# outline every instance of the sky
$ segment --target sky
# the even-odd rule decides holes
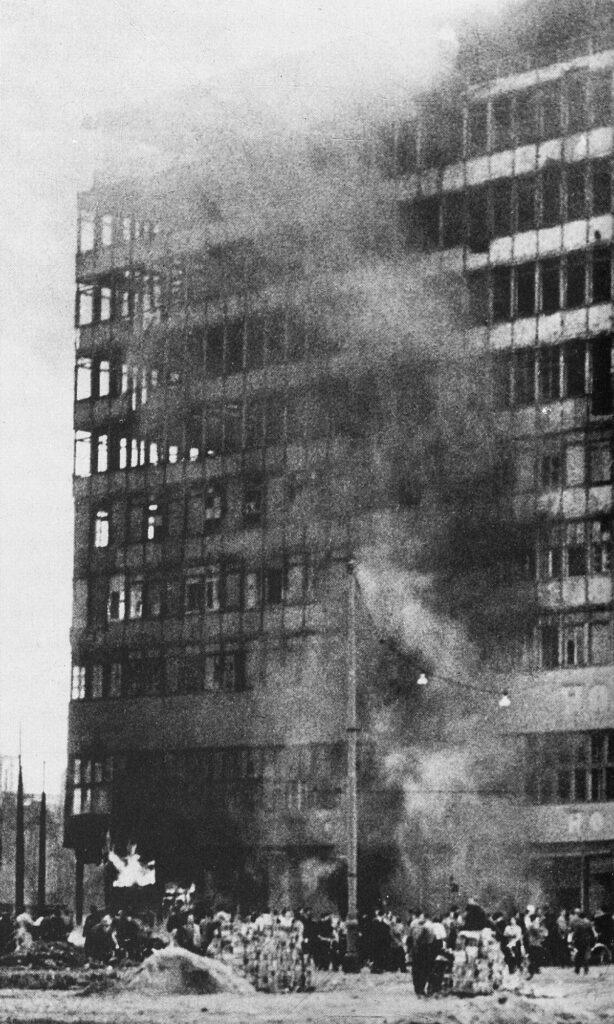
[[[402,97],[434,80],[454,52],[454,21],[475,9],[496,10],[505,0],[151,0],[0,0],[0,30],[2,65],[0,116],[0,214],[3,230],[0,251],[0,755],[17,755],[21,725],[25,785],[28,790],[39,790],[46,761],[48,791],[59,793],[65,760],[70,666],[69,636],[72,590],[72,444],[74,263],[77,191],[89,188],[104,150],[99,134],[87,128],[104,112],[155,99],[198,83],[212,83],[230,95],[239,81],[242,96],[247,82],[257,91],[266,70],[267,89],[296,96],[293,114],[301,120],[333,108],[338,91],[369,94],[393,85]]]

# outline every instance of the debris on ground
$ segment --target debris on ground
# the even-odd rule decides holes
[[[209,994],[214,993],[253,994],[254,990],[251,984],[230,966],[212,958],[201,956],[179,947],[171,947],[155,952],[140,965],[134,969],[130,978],[125,981],[126,987],[132,990],[158,990],[166,993],[183,994],[194,993]]]

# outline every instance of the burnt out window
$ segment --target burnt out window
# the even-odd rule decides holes
[[[585,537],[585,523],[581,522],[566,523],[565,534],[566,561],[565,563],[567,575],[574,577],[582,576],[586,574],[587,568],[587,555]]]
[[[511,235],[512,225],[512,194],[513,188],[511,179],[505,179],[492,183],[490,193],[492,234],[494,238]]]
[[[516,178],[515,185],[515,232],[522,232],[534,229],[536,225],[536,178],[532,175]]]
[[[109,513],[107,509],[98,509],[95,514],[94,519],[94,547],[99,548],[106,548],[109,544]]]
[[[515,99],[515,135],[516,145],[525,145],[535,142],[539,135],[539,118],[538,99],[535,90],[524,90],[517,93]]]
[[[541,667],[545,669],[553,669],[559,666],[559,631],[558,624],[554,623],[542,623],[540,630],[540,655]]]
[[[596,339],[592,344],[590,349],[591,359],[591,415],[611,415],[613,407],[612,380],[611,370],[612,354],[612,343],[611,338]]]
[[[593,249],[591,253],[592,285],[592,303],[609,302],[611,297],[611,251],[609,246],[598,246]]]
[[[574,308],[578,308],[584,305],[586,300],[586,255],[584,251],[569,253],[566,258],[566,308],[570,309]]]
[[[560,487],[563,483],[563,460],[560,451],[549,451],[542,454],[539,459],[539,482],[542,490],[548,490]]]
[[[244,320],[240,318],[226,321],[226,328],[225,357],[225,370],[226,374],[233,374],[241,372],[243,368]]]
[[[497,150],[501,150],[506,149],[513,145],[512,108],[512,96],[508,94],[495,97],[492,102],[492,109],[491,113],[492,121],[492,149]]]
[[[539,111],[540,133],[542,139],[555,138],[561,134],[561,94],[560,81],[552,81],[541,85],[539,96]]]
[[[610,157],[592,161],[589,165],[591,189],[591,214],[595,216],[610,213],[612,206],[611,198],[612,186],[611,163]]]
[[[264,512],[265,487],[263,480],[254,480],[249,482],[245,485],[243,497],[243,519],[246,525],[258,525],[262,520]]]
[[[485,185],[481,187],[470,189],[467,194],[468,220],[468,243],[472,251],[477,252],[486,251],[489,243],[488,216],[488,189]]]
[[[584,341],[574,341],[566,344],[563,348],[563,363],[565,396],[569,398],[583,397],[586,391],[585,378],[585,357],[586,347]]]
[[[558,224],[561,219],[561,168],[559,164],[552,164],[544,168],[541,173],[540,180],[541,202],[541,227],[548,227]]]
[[[223,360],[224,338],[223,326],[220,322],[209,326],[207,330],[206,339],[206,372],[211,377],[221,376],[223,368]]]
[[[442,198],[443,242],[443,248],[454,248],[464,244],[465,236],[464,198],[462,193],[455,192],[447,194]]]
[[[539,401],[552,401],[560,398],[560,350],[558,346],[549,346],[540,350],[538,356],[538,375]]]
[[[539,265],[540,269],[541,287],[541,306],[542,312],[546,315],[556,312],[560,307],[560,260],[556,258],[543,260]]]
[[[259,369],[264,364],[265,332],[265,322],[263,317],[257,316],[252,316],[247,319],[246,326],[245,365],[247,370]]]
[[[278,567],[270,567],[265,570],[264,578],[265,586],[265,599],[268,604],[276,605],[283,602],[285,589],[284,586],[284,568],[280,566]]]
[[[532,348],[515,350],[513,359],[514,381],[514,404],[520,407],[533,404],[535,397],[535,354]]]
[[[572,73],[567,78],[565,84],[566,99],[567,133],[576,133],[585,130],[588,126],[589,121],[588,112],[588,82],[585,75]]]
[[[590,119],[593,126],[610,126],[612,115],[612,72],[610,68],[591,72],[589,80],[591,115]]]
[[[487,151],[488,134],[487,127],[487,106],[486,102],[473,103],[469,108],[468,117],[468,156],[474,156],[482,154]]]
[[[206,527],[210,528],[217,525],[221,522],[224,514],[224,492],[221,482],[215,480],[211,480],[206,484],[204,495],[204,514]]]
[[[509,319],[510,315],[511,295],[511,267],[494,267],[491,272],[492,304],[492,318],[494,322]]]
[[[534,315],[535,311],[535,263],[531,262],[526,264],[520,264],[515,269],[516,303],[516,316],[521,317],[526,317]]]
[[[585,218],[587,214],[586,164],[581,163],[571,164],[566,167],[566,218],[571,221]]]

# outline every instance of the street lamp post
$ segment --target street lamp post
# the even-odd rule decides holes
[[[360,969],[358,950],[357,864],[358,860],[358,815],[357,792],[357,702],[356,649],[356,579],[354,573],[354,563],[349,561],[347,660],[347,697],[346,720],[347,746],[347,913],[346,924],[347,946],[342,969],[347,973],[357,973]]]

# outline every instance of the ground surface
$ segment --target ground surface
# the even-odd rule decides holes
[[[547,969],[531,982],[522,982],[518,991],[507,990],[491,997],[459,998],[454,996],[426,999],[414,996],[409,976],[395,975],[372,976],[367,971],[356,977],[331,974],[318,976],[318,991],[308,994],[269,995],[255,992],[251,995],[154,995],[125,991],[108,991],[102,994],[86,995],[73,992],[0,990],[0,1021],[4,1024],[191,1024],[257,1024],[262,1021],[271,1024],[343,1024],[361,1020],[368,1024],[534,1024],[596,1024],[614,1024],[614,967],[592,969],[588,977],[576,977],[571,970]]]

